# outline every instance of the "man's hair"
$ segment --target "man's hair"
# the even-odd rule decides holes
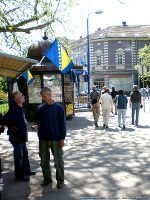
[[[138,86],[137,85],[133,85],[133,91],[138,91]]]
[[[123,90],[118,90],[118,94],[121,95],[125,94],[124,93]]]
[[[52,92],[50,88],[46,87],[45,87],[41,89],[40,94],[44,93],[48,94],[51,94]]]
[[[109,88],[105,88],[105,92],[108,93],[109,93]]]
[[[15,100],[15,96],[21,92],[19,91],[15,91],[17,92],[13,92],[11,98],[12,96],[12,100]]]
[[[96,85],[94,85],[93,84],[92,89],[95,89],[96,87]]]

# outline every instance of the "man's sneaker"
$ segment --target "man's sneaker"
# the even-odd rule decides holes
[[[104,124],[103,127],[104,128],[107,126]]]
[[[95,127],[98,127],[98,125],[96,121],[95,123]]]
[[[25,176],[31,176],[36,175],[36,172],[32,171],[28,172],[30,173],[25,174]]]
[[[56,186],[57,186],[58,189],[60,189],[64,186],[64,182],[62,181],[58,181]]]
[[[45,186],[51,183],[52,183],[52,179],[48,180],[43,180],[43,183],[42,181],[41,186]]]

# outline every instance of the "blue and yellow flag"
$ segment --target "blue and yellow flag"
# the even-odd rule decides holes
[[[22,75],[26,80],[28,85],[29,84],[32,82],[33,78],[33,77],[29,70],[28,70],[24,72],[23,71]]]
[[[59,70],[64,74],[65,74],[71,70],[74,65],[70,58],[69,57],[67,53],[63,47],[59,42],[56,38],[49,48],[45,54],[45,58],[46,56]]]

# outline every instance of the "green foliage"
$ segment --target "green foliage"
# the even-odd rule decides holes
[[[140,64],[143,66],[150,66],[150,43],[149,45],[145,45],[144,48],[140,49],[139,52],[139,56],[141,60]]]
[[[0,34],[1,40],[0,44],[6,46],[7,46],[12,49],[12,48],[17,49],[17,51],[22,53],[20,55],[24,54],[25,45],[26,46],[31,42],[33,38],[32,37],[28,35],[33,32],[32,31],[45,29],[47,31],[52,34],[53,32],[53,27],[52,29],[53,24],[58,23],[63,24],[68,16],[67,17],[68,12],[67,12],[73,3],[73,0],[25,0],[27,1],[21,0],[14,1],[10,0],[0,1]]]
[[[9,108],[9,104],[7,103],[0,105],[0,114],[4,115],[8,110]]]
[[[144,79],[144,80],[149,81],[150,81],[150,43],[149,45],[145,45],[144,47],[139,50],[140,63],[136,66],[138,70],[141,70],[141,67],[144,66],[147,68],[147,72],[143,74],[145,75],[141,76],[141,79],[145,78]]]
[[[69,39],[65,37],[58,37],[58,39],[63,46],[66,50],[68,54],[70,53],[71,49],[72,40]]]
[[[3,91],[5,94],[7,91],[7,82],[6,78],[0,77],[0,91]]]

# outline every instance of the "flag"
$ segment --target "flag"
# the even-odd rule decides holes
[[[17,82],[14,82],[13,87],[13,92],[12,90],[13,93],[17,91],[19,91],[18,85]]]
[[[29,70],[28,70],[24,72],[23,71],[22,75],[26,80],[28,85],[31,84],[32,80],[33,82],[33,77]]]
[[[65,74],[71,70],[74,65],[74,63],[72,62],[64,48],[56,38],[49,48],[45,54],[45,58],[46,57],[60,70],[63,74]]]

